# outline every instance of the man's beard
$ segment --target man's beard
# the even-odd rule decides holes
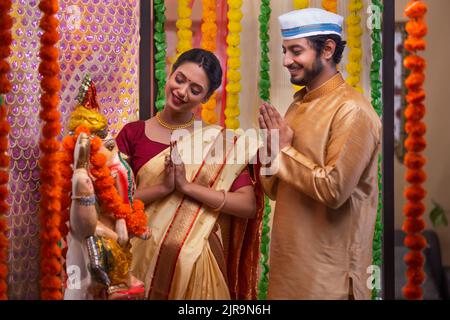
[[[304,75],[302,78],[297,78],[293,77],[292,76],[290,80],[292,84],[300,86],[308,86],[323,70],[323,64],[319,57],[317,58],[310,69],[304,68],[303,67]]]

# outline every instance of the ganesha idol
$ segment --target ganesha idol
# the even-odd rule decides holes
[[[143,284],[130,274],[131,255],[129,239],[134,236],[147,240],[150,235],[142,202],[132,200],[135,187],[133,174],[125,159],[121,157],[114,140],[108,132],[106,119],[99,113],[95,87],[89,76],[86,76],[82,84],[78,98],[79,103],[71,115],[69,126],[69,137],[64,138],[67,145],[73,146],[72,182],[70,216],[68,223],[69,231],[67,237],[66,271],[68,278],[63,299],[70,300],[103,299],[141,299],[144,291]],[[69,147],[68,152],[72,151]]]

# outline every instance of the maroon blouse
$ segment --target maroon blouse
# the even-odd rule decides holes
[[[133,171],[136,176],[140,168],[146,163],[165,149],[169,147],[169,145],[154,141],[148,138],[145,133],[145,121],[140,121],[132,122],[125,125],[119,133],[116,138],[119,151],[127,155],[130,159],[130,164]],[[252,181],[249,174],[248,169],[244,169],[241,173],[235,180],[230,188],[230,192],[233,192],[245,186],[252,185]]]

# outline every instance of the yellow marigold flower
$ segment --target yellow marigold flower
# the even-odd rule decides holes
[[[228,34],[226,40],[229,45],[234,46],[239,46],[240,42],[240,36],[241,35],[232,33],[233,34]]]
[[[192,20],[190,19],[178,19],[176,23],[176,27],[179,29],[190,29],[192,25]]]
[[[305,9],[305,8],[309,7],[309,0],[294,0],[294,8],[297,10],[301,9]]]
[[[226,51],[228,56],[234,58],[239,57],[241,56],[241,52],[240,48],[236,47],[228,47]],[[236,68],[231,68],[234,69],[238,69]]]
[[[229,68],[232,69],[239,69],[241,65],[241,62],[239,57],[233,57],[229,59],[227,63]]]
[[[231,21],[228,24],[228,29],[230,33],[238,33],[242,31],[242,26],[239,22],[235,22]]]
[[[228,5],[230,9],[238,9],[242,7],[243,1],[244,0],[228,0]]]

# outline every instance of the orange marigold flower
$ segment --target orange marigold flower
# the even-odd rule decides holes
[[[41,46],[40,53],[39,52],[40,57],[42,60],[53,61],[57,61],[59,56],[59,52],[57,48],[53,46]]]
[[[62,129],[61,123],[53,121],[52,121],[44,124],[42,130],[43,135],[46,139],[50,139],[57,136],[61,133],[61,129]]]
[[[57,94],[55,93],[49,93],[45,92],[47,93],[43,93],[41,97],[41,104],[43,108],[49,112],[52,111],[57,111],[58,105],[59,107],[60,100]]]
[[[418,233],[424,230],[425,228],[425,224],[424,220],[420,218],[421,219],[413,218],[410,217],[406,219],[403,224],[402,229],[405,233]]]
[[[427,144],[425,138],[420,136],[419,137],[415,136],[409,136],[405,141],[405,149],[411,152],[421,152],[425,149]]]
[[[426,160],[424,156],[418,153],[409,152],[405,155],[404,159],[404,163],[407,168],[412,169],[417,169],[421,168],[426,164]]]
[[[59,74],[60,70],[60,67],[58,62],[56,61],[47,61],[43,60],[39,65],[39,69],[38,67],[39,73],[40,73],[44,76],[49,77],[53,77]]]
[[[9,180],[9,172],[1,171],[0,172],[0,184],[7,184]]]
[[[402,288],[402,292],[404,297],[409,300],[417,300],[422,299],[423,295],[423,290],[421,286],[416,285],[412,283],[408,283]]]
[[[410,1],[405,9],[405,15],[410,18],[412,19],[419,18],[423,17],[426,13],[427,11],[427,7],[425,3],[421,1]]]
[[[408,121],[419,121],[425,116],[426,110],[425,106],[422,104],[409,104],[405,110],[405,116]]]
[[[408,21],[405,28],[409,35],[410,35],[416,38],[420,38],[426,36],[427,32],[428,32],[428,28],[424,21],[422,20],[411,20],[409,21]]]
[[[0,43],[4,46],[10,46],[12,42],[12,35],[10,30],[0,30]]]
[[[42,80],[41,81],[41,86],[44,91],[50,93],[56,93],[60,91],[61,89],[61,83],[58,77],[56,76],[43,76]]]
[[[405,126],[405,130],[408,134],[417,136],[421,136],[425,135],[427,127],[426,126],[424,122],[416,122],[408,121]]]
[[[48,15],[53,15],[57,13],[59,9],[58,2],[57,0],[41,0],[39,4],[39,9],[43,12]]]
[[[407,187],[405,191],[405,197],[409,200],[413,202],[418,202],[424,199],[426,195],[426,191],[422,186],[418,185],[412,185],[414,186]]]
[[[405,236],[404,244],[405,246],[412,250],[416,250],[418,251],[424,249],[426,246],[426,240],[423,235],[419,234],[409,234]]]
[[[49,31],[48,32],[55,30],[59,25],[59,21],[54,15],[44,14],[41,19],[40,22],[39,27],[45,31]]]
[[[419,89],[423,84],[425,80],[425,74],[422,72],[412,72],[407,78],[405,81],[405,84],[408,89],[413,90],[419,90]]]
[[[10,47],[2,44],[0,44],[0,59],[4,59],[8,58],[11,54],[12,51]]]
[[[0,73],[1,73],[5,74],[9,72],[11,68],[10,67],[10,66],[8,62],[4,60],[0,60]]]
[[[405,49],[411,52],[420,51],[422,51],[426,49],[426,42],[424,39],[416,38],[411,36],[407,38],[404,43]]]
[[[1,74],[0,77],[0,94],[5,94],[11,91],[12,86],[11,85],[10,81],[7,79],[6,74]]]

